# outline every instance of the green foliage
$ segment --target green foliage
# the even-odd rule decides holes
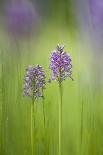
[[[96,154],[103,155],[103,138],[102,133],[103,129],[102,116],[103,109],[102,98],[102,89],[95,88],[95,79],[91,79],[91,57],[89,53],[85,53],[87,49],[82,54],[78,56],[77,40],[74,38],[72,39],[67,27],[63,25],[54,24],[53,25],[51,21],[49,24],[44,23],[44,27],[41,29],[41,33],[36,39],[34,38],[29,42],[22,42],[17,45],[16,46],[15,42],[13,47],[12,42],[7,40],[7,38],[4,38],[8,43],[5,48],[5,44],[4,39],[1,45],[2,51],[1,49],[2,58],[0,69],[0,73],[1,78],[0,85],[0,124],[0,155],[31,155],[30,123],[30,119],[31,99],[23,96],[23,79],[25,72],[25,68],[30,64],[40,64],[44,67],[47,74],[47,82],[51,73],[48,70],[49,60],[50,54],[52,50],[58,43],[64,44],[67,51],[71,54],[73,67],[73,73],[74,83],[70,80],[64,81],[63,86],[63,138],[62,145],[63,155],[81,155],[98,155]],[[58,155],[58,110],[60,99],[58,86],[56,82],[51,83],[53,84],[47,84],[45,92],[45,105],[46,123],[46,127],[44,128],[42,108],[42,100],[36,101],[37,106],[36,117],[36,122],[34,138],[35,144],[34,142],[35,148],[34,149],[35,155]],[[83,102],[83,125],[82,146],[81,143],[81,108]]]

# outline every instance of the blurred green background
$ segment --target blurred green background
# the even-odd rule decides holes
[[[102,78],[102,54],[95,52],[96,47],[93,41],[93,30],[90,17],[88,14],[88,5],[87,1],[75,0],[56,0],[58,1],[50,0],[40,0],[33,2],[40,16],[40,22],[37,29],[34,25],[34,32],[31,38],[12,38],[5,28],[5,20],[4,9],[6,2],[2,0],[0,3],[1,7],[0,36],[0,155],[31,155],[30,125],[30,120],[31,98],[23,96],[23,79],[25,74],[25,70],[29,64],[39,64],[43,66],[47,75],[47,82],[51,74],[49,70],[50,57],[51,51],[55,49],[58,43],[65,45],[65,49],[71,56],[73,68],[72,69],[74,81],[66,79],[63,84],[63,128],[62,151],[62,155],[103,155],[103,116],[103,106],[102,101],[103,97]],[[42,103],[41,99],[36,101],[37,106],[36,121],[35,134],[34,138],[35,142],[35,147],[34,149],[35,155],[58,155],[58,108],[60,100],[58,84],[55,81],[50,84],[47,83],[45,92],[45,104],[46,126],[44,130],[43,122]]]

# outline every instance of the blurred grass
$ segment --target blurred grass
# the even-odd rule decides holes
[[[74,35],[74,30],[68,31],[68,27],[62,22],[56,22],[56,18],[55,20],[51,22],[43,23],[43,28],[41,28],[40,34],[36,37],[29,41],[21,42],[17,44],[13,41],[8,40],[1,32],[1,44],[0,77],[1,81],[0,82],[0,118],[1,122],[0,127],[0,138],[1,142],[0,153],[2,155],[31,155],[30,132],[30,115],[31,99],[23,96],[22,87],[23,89],[23,79],[25,72],[25,68],[30,64],[39,64],[43,66],[46,72],[47,76],[47,81],[50,75],[50,71],[48,70],[50,54],[53,49],[55,48],[58,43],[65,45],[65,49],[70,53],[72,59],[73,69],[73,75],[74,81],[68,80],[64,81],[63,86],[63,140],[62,144],[63,148],[63,155],[98,155],[103,155],[103,140],[102,133],[103,129],[102,116],[103,109],[102,98],[102,88],[95,88],[95,83],[97,79],[93,78],[92,67],[92,59],[93,57],[87,44],[80,40],[78,34]],[[43,123],[42,104],[41,100],[37,101],[37,115],[36,119],[35,140],[35,155],[58,155],[58,113],[59,95],[58,86],[56,82],[51,83],[53,84],[47,84],[45,92],[45,102],[46,124],[46,128],[44,131]],[[81,108],[82,102],[84,106],[83,115],[83,143],[81,148]]]

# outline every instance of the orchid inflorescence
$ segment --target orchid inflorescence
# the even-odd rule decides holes
[[[46,77],[44,72],[41,66],[39,65],[38,65],[35,67],[34,67],[31,65],[30,64],[26,70],[26,74],[24,78],[24,83],[25,81],[24,86],[24,94],[27,96],[32,96],[30,97],[34,96],[35,98],[38,97],[43,97],[42,91],[45,87],[45,82],[46,84],[45,79]]]
[[[72,72],[71,70],[72,68],[70,55],[65,51],[64,50],[64,45],[57,45],[56,49],[52,52],[50,60],[51,60],[49,67],[49,68],[52,72],[52,74],[49,80],[50,83],[53,80],[55,80],[59,82],[60,83],[68,77],[72,79],[73,80],[72,76]],[[35,98],[42,97],[43,97],[43,93],[42,92],[45,87],[46,83],[46,75],[44,71],[43,70],[42,66],[38,65],[35,67],[31,65],[30,64],[26,70],[26,74],[24,78],[24,94],[27,96],[34,96]]]
[[[69,54],[66,53],[66,51],[64,51],[64,45],[57,45],[57,48],[52,52],[50,60],[51,60],[50,66],[49,67],[52,71],[52,75],[49,81],[51,82],[53,80],[57,80],[59,82],[63,82],[61,81],[65,80],[66,77],[70,77],[72,80],[71,74],[72,74],[71,70],[72,66],[71,63],[71,59],[69,55]]]

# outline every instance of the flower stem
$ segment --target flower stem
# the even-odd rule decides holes
[[[43,99],[43,110],[44,122],[44,129],[45,127],[45,110],[44,101],[44,97]]]
[[[43,109],[43,113],[44,123],[44,129],[45,127],[45,108],[44,99],[44,95],[42,98]],[[42,90],[42,95],[43,93],[43,88]]]
[[[42,88],[42,96],[43,94],[42,100],[43,112],[44,124],[44,129],[45,127],[45,110],[44,97],[44,93]]]
[[[31,111],[31,145],[32,155],[34,155],[34,126],[35,122],[34,111],[34,95],[32,98]]]
[[[82,100],[81,111],[81,155],[82,153],[82,147],[83,135],[83,121],[84,117],[83,119],[84,106],[83,102]]]
[[[62,155],[62,85],[60,81],[59,83],[60,97],[59,111],[59,155]]]

